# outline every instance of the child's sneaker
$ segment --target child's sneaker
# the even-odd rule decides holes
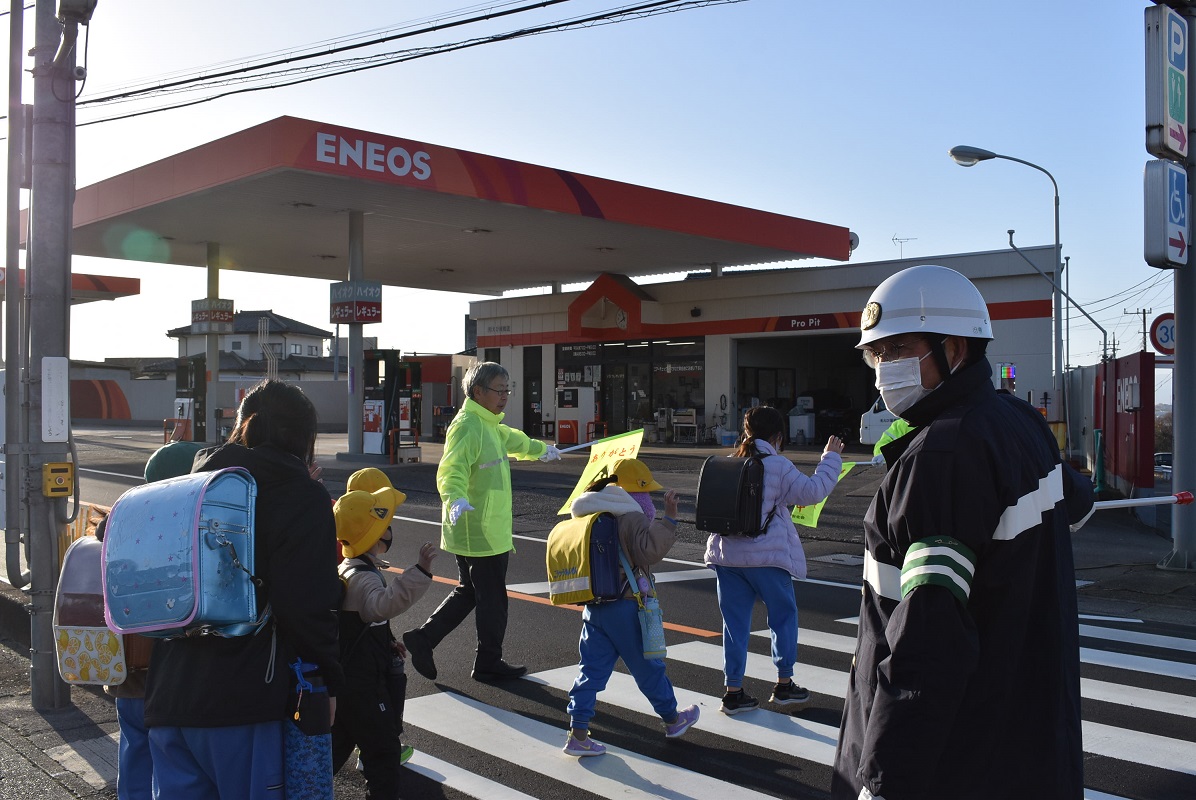
[[[786,683],[778,683],[774,686],[770,701],[775,704],[783,706],[807,704],[810,700],[811,696],[809,691],[791,680]]]
[[[675,722],[665,724],[665,734],[666,738],[677,738],[681,736],[698,720],[700,712],[696,705],[692,705],[679,711]]]
[[[590,737],[584,740],[579,740],[573,736],[572,732],[567,733],[567,740],[566,744],[562,749],[564,753],[570,756],[577,757],[596,756],[604,754],[607,751],[605,746],[595,741]]]
[[[406,764],[411,759],[415,752],[413,747],[409,745],[402,745],[400,753],[400,765]]]
[[[721,708],[722,713],[729,715],[733,715],[753,710],[759,707],[757,699],[747,694],[741,689],[734,691],[727,691],[723,697]]]

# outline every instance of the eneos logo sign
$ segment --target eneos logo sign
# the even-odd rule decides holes
[[[430,154],[422,150],[412,153],[402,146],[388,146],[382,143],[359,139],[349,140],[331,133],[317,133],[315,159],[320,162],[342,166],[353,165],[360,169],[376,172],[387,172],[398,177],[411,176],[420,181],[427,180],[431,175]]]

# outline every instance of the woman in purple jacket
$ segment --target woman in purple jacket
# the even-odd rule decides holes
[[[779,676],[769,701],[784,706],[807,704],[811,694],[792,680],[797,651],[798,611],[791,579],[806,577],[806,563],[803,548],[790,514],[791,506],[816,504],[827,497],[835,487],[841,468],[842,440],[831,435],[812,478],[802,474],[791,461],[777,454],[784,444],[784,417],[775,407],[761,406],[747,410],[744,419],[744,436],[734,456],[745,457],[757,453],[763,457],[764,483],[761,519],[768,519],[764,532],[757,537],[710,535],[704,561],[716,573],[719,605],[723,620],[723,641],[725,688],[721,711],[729,716],[758,708],[759,702],[743,690],[752,615],[757,598],[765,602],[772,643],[772,658]]]

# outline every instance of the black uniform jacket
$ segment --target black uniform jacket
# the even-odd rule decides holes
[[[210,471],[233,466],[246,467],[256,480],[258,492],[255,511],[255,573],[265,581],[258,591],[259,609],[270,603],[271,621],[255,634],[235,638],[202,637],[161,641],[155,646],[148,674],[145,716],[148,726],[218,727],[283,720],[294,675],[288,666],[298,656],[318,666],[332,696],[344,680],[339,662],[337,608],[342,587],[337,573],[335,526],[328,490],[312,479],[301,459],[270,446],[251,448],[228,444],[197,456],[194,472]]]
[[[1084,516],[1094,500],[1090,483],[1061,461],[1055,438],[1039,412],[1024,401],[994,390],[989,362],[983,359],[959,371],[903,415],[916,429],[882,449],[889,469],[865,517],[866,563],[857,646],[850,677],[832,784],[835,800],[856,800],[862,786],[886,800],[963,800],[968,798],[1078,800],[1083,792],[1078,632],[1074,568],[1068,523]]]

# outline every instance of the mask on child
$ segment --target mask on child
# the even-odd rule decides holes
[[[881,362],[876,365],[876,386],[887,408],[893,413],[899,416],[927,395],[933,390],[922,386],[921,379],[920,362],[930,354],[928,353],[920,357],[910,357]]]
[[[649,494],[645,492],[628,493],[639,504],[645,515],[650,523],[656,518],[656,509],[652,500]]]

